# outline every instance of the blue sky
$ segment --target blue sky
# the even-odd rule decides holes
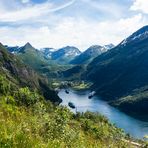
[[[67,45],[76,46],[82,50],[84,50],[90,46],[95,44],[100,45],[111,43],[118,44],[125,38],[133,32],[143,26],[148,24],[148,0],[84,0],[0,0],[0,32],[1,38],[0,42],[13,46],[16,45],[22,45],[29,42],[35,46],[36,48],[49,47],[59,48]]]

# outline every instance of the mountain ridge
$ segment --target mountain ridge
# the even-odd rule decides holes
[[[74,59],[70,61],[70,64],[75,64],[73,65],[82,64],[87,64],[89,63],[95,58],[99,55],[113,48],[114,46],[113,44],[110,44],[102,46],[100,45],[93,45],[91,46],[79,55],[74,58]]]
[[[90,80],[94,82],[94,88],[100,96],[101,95],[105,100],[112,101],[117,100],[122,97],[125,97],[131,94],[132,95],[134,90],[137,89],[141,90],[140,89],[148,84],[148,71],[146,67],[148,67],[148,38],[147,33],[145,37],[144,36],[139,40],[133,40],[124,45],[120,44],[115,47],[107,52],[102,54],[96,58],[88,65],[87,70],[83,75],[82,77],[86,76],[87,80]],[[148,104],[142,108],[143,104],[141,99],[139,107],[136,106],[136,111],[139,112],[144,113],[145,110],[148,105]],[[141,29],[142,29],[143,32],[143,27],[134,33],[137,37],[137,34],[141,33]],[[133,107],[137,100],[133,100],[132,105]],[[122,109],[127,111],[126,106],[126,104]],[[132,38],[134,37],[132,34]],[[146,29],[148,29],[147,26]]]
[[[102,50],[106,49],[105,48],[99,45],[94,45],[90,47],[79,55],[74,58],[74,59],[70,61],[70,64],[85,64],[91,61],[92,59],[93,58],[94,58],[102,53]]]

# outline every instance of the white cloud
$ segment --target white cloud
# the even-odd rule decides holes
[[[11,45],[22,45],[29,41],[31,43],[36,47],[50,47],[59,48],[67,45],[71,45],[76,46],[82,50],[84,50],[90,46],[94,44],[99,44],[104,45],[102,44],[112,43],[117,44],[122,41],[122,40],[141,27],[146,24],[141,14],[139,14],[130,18],[122,19],[115,21],[92,22],[87,22],[86,20],[82,19],[75,20],[74,18],[66,18],[62,20],[62,21],[51,28],[52,27],[45,26],[47,25],[38,28],[28,27],[22,27],[16,28],[6,27],[0,28],[1,39],[2,43],[8,44]]]
[[[123,6],[116,3],[117,2],[110,1],[112,2],[106,1],[107,2],[103,1],[99,1],[87,0],[80,0],[86,3],[90,6],[94,8],[95,9],[99,10],[100,12],[107,13],[107,14],[112,16],[113,17],[117,17],[115,18],[121,17],[123,9]]]
[[[71,5],[76,1],[74,0],[72,0],[68,2],[58,6],[54,5],[54,4],[47,1],[47,2],[42,4],[38,4],[31,6],[30,5],[24,8],[13,11],[9,11],[7,10],[4,12],[3,10],[2,14],[0,10],[0,21],[3,22],[14,22],[27,20],[37,18],[35,19],[40,18],[41,18],[45,15],[49,15],[49,14],[63,9]],[[28,2],[28,0],[22,0],[22,2]]]
[[[15,0],[1,0],[0,3],[0,22],[3,26],[0,27],[0,32],[1,38],[0,42],[10,45],[22,45],[28,42],[32,43],[36,48],[46,47],[50,47],[59,48],[64,46],[71,45],[76,46],[82,50],[84,50],[90,46],[95,44],[99,44],[101,45],[111,43],[117,44],[130,35],[130,34],[148,23],[147,18],[143,15],[134,13],[134,16],[130,15],[126,18],[119,17],[123,11],[118,9],[122,8],[120,5],[118,8],[118,4],[111,4],[107,5],[101,1],[98,6],[98,1],[85,0],[81,0],[83,5],[78,9],[79,3],[81,1],[73,0],[64,0],[61,4],[54,3],[49,0],[47,2],[40,4],[35,4],[31,3],[24,6],[21,1]],[[79,16],[75,16],[75,9],[76,7],[79,13],[79,9],[83,10],[84,8],[84,12],[92,10],[93,9],[88,9],[88,5],[100,11],[95,11],[88,17]],[[106,12],[110,14],[109,18],[104,18],[99,12]],[[66,9],[66,15],[60,11],[60,13],[54,13],[59,10],[63,10],[68,7],[70,8],[71,9]],[[99,15],[103,18],[100,20],[95,18],[93,15]],[[10,2],[15,5],[10,7],[8,1],[12,1]],[[72,7],[68,6],[72,6],[75,2],[77,4]],[[133,5],[137,6],[136,1]],[[22,8],[21,11],[17,9]],[[71,14],[68,15],[69,10]],[[117,18],[121,18],[118,21]],[[87,7],[85,10],[85,5]],[[9,9],[12,7],[14,9]],[[72,16],[72,12],[74,12]]]
[[[142,12],[148,14],[148,0],[134,0],[134,2],[130,9],[136,11],[137,11],[137,10]]]

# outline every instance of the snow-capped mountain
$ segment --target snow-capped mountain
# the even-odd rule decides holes
[[[148,26],[145,26],[134,33],[126,39],[123,41],[117,46],[111,50],[110,50],[94,59],[87,67],[87,68],[86,72],[82,75],[87,77],[86,79],[93,82],[94,84],[94,88],[96,88],[97,92],[101,97],[110,101],[117,100],[116,105],[121,109],[125,111],[130,112],[129,111],[133,113],[138,112],[140,113],[143,112],[148,115],[148,98],[146,94],[148,93],[148,88],[147,90],[148,82],[148,30]],[[118,101],[118,98],[122,98],[121,100],[119,99]]]
[[[51,58],[53,52],[58,51],[56,49],[52,48],[42,48],[39,50],[43,53],[45,58]]]
[[[147,71],[148,63],[148,33],[147,35],[148,30],[148,26],[145,26],[134,33],[126,39],[123,41],[126,41],[126,44],[123,44],[123,42],[111,50],[102,55],[91,62],[88,66],[87,72],[86,73],[90,80],[94,81],[96,84],[100,91],[102,91],[103,95],[108,95],[112,97],[116,96],[117,97],[121,97],[122,95],[139,87],[142,87],[148,84],[148,69]],[[120,93],[115,90],[119,87],[119,83],[121,88]]]
[[[71,46],[67,46],[65,47],[60,49],[54,52],[53,52],[51,56],[53,60],[57,60],[63,62],[61,61],[65,62],[63,61],[69,61],[76,57],[77,56],[81,54],[81,52],[78,48]]]
[[[102,51],[106,50],[103,46],[95,45],[92,46],[88,48],[88,49],[78,56],[73,59],[70,63],[71,64],[87,64],[88,63],[93,59],[102,53]]]
[[[114,45],[112,43],[102,46],[105,48],[104,52],[105,52],[115,47],[115,45]]]
[[[119,44],[122,45],[124,46],[129,43],[132,42],[140,41],[146,39],[148,36],[148,25],[146,26],[145,26],[140,29],[124,40]]]

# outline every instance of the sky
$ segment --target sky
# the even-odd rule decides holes
[[[0,0],[0,42],[1,42],[10,46],[23,46],[26,42],[30,42],[34,47],[39,48],[47,47],[60,48],[68,45],[77,47],[82,51],[93,45],[103,45],[107,44],[112,43],[116,45],[120,43],[124,39],[129,36],[129,35],[143,26],[148,25],[148,0]]]

